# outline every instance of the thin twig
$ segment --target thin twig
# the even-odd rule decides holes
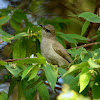
[[[77,49],[82,47],[86,47],[95,45],[100,44],[100,42],[97,42],[93,43],[85,44],[74,48]],[[71,47],[70,49],[72,49]]]

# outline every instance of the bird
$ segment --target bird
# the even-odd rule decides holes
[[[49,24],[45,25],[45,26],[40,24],[40,25],[42,28],[42,37],[40,45],[41,52],[42,56],[44,56],[46,58],[47,62],[52,63],[50,64],[61,66],[65,65],[69,66],[69,65],[72,61],[71,57],[70,56],[66,50],[56,39],[55,29],[54,26]]]

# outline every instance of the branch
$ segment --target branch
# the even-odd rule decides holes
[[[23,60],[21,59],[6,59],[8,60],[3,60],[1,61],[7,62],[11,62],[19,60]],[[25,59],[24,57],[23,59]]]
[[[94,42],[96,43],[85,44],[74,48],[77,49],[82,47],[86,47],[95,45],[100,44],[100,42]],[[71,47],[70,49],[72,49]]]
[[[28,58],[22,58],[18,59],[10,59],[4,60],[0,59],[1,61],[6,62],[11,62],[21,60],[26,59]]]

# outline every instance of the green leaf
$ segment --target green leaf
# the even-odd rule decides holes
[[[68,53],[72,55],[72,57],[80,56],[81,53],[84,52],[86,53],[86,50],[82,47],[78,49],[72,48],[74,49],[70,50],[71,49],[67,50]]]
[[[72,79],[69,85],[72,90],[79,91],[79,78],[80,74],[77,75],[77,76]]]
[[[13,18],[10,19],[10,24],[14,30],[19,31],[21,26],[19,22],[18,24],[14,19],[13,21]]]
[[[6,62],[4,62],[0,60],[0,65],[4,65],[8,63]]]
[[[4,41],[10,43],[11,43],[11,40],[8,38],[4,36],[2,36],[2,41]]]
[[[80,92],[79,90],[80,94],[86,87],[89,83],[91,76],[90,71],[89,73],[89,69],[86,65],[82,70],[79,80],[80,86]]]
[[[78,42],[67,34],[61,33],[63,32],[56,32],[59,36],[60,37],[71,43],[75,43],[74,44]]]
[[[82,13],[78,16],[81,17],[87,20],[88,21],[95,23],[100,23],[100,17],[90,12],[86,12]]]
[[[17,79],[15,78],[13,78],[10,83],[8,94],[8,97],[11,95],[17,83]]]
[[[89,21],[86,21],[83,25],[81,33],[81,35],[85,35],[84,34],[86,31],[90,23]]]
[[[13,51],[13,59],[24,58],[26,57],[26,43],[25,39],[21,39],[17,41],[14,46]]]
[[[31,29],[32,32],[34,33],[40,31],[42,28],[41,27],[33,26]]]
[[[68,35],[70,37],[74,39],[82,40],[86,40],[88,39],[80,35],[76,34],[65,34]]]
[[[31,66],[27,66],[25,70],[23,71],[22,75],[22,79],[24,79],[27,74],[31,71],[34,66],[32,64]]]
[[[38,77],[34,77],[36,78],[34,79],[33,80],[28,82],[26,78],[21,81],[22,89],[23,92],[25,97],[25,100],[33,100],[34,96],[36,92],[36,88],[38,87],[32,86],[32,87],[27,89],[28,85],[33,84],[31,83],[35,84],[36,81],[37,81]],[[38,84],[39,83],[36,84],[37,86]]]
[[[54,72],[49,64],[45,64],[47,65],[44,67],[45,74],[48,81],[52,89],[54,90],[55,85],[57,80],[56,73],[54,73]]]
[[[16,9],[13,14],[11,19],[10,20],[10,24],[14,30],[19,31],[20,31],[20,28],[22,30],[24,28],[20,25],[22,25],[24,20],[25,22],[27,20],[26,15],[26,14],[23,10],[19,9]],[[26,24],[26,23],[23,24],[27,25]]]
[[[100,59],[100,47],[99,49],[95,49],[94,54],[94,59]]]
[[[14,68],[10,65],[6,65],[8,64],[4,65],[9,72],[16,77],[18,76],[21,71],[22,73],[22,69],[18,67],[15,65],[13,66],[16,68]]]
[[[7,94],[8,93],[2,92],[0,94],[0,100],[9,100]]]
[[[71,75],[67,75],[63,77],[62,77],[64,82],[64,83],[69,84],[71,84],[69,83],[73,80],[73,76]],[[67,71],[61,68],[60,67],[58,71],[60,75],[63,76],[66,72]]]
[[[89,51],[87,53],[82,60],[84,62],[89,60],[89,58],[93,58],[94,54],[93,52]]]
[[[27,36],[29,35],[25,32],[21,32],[23,33],[20,33],[14,36],[15,37],[11,40],[19,39],[23,37]]]
[[[37,53],[37,56],[40,63],[41,61],[41,64],[45,64],[46,62],[45,56],[44,58],[40,53]]]
[[[83,61],[84,58],[88,52],[87,52],[85,48],[84,48],[80,55],[81,60]]]
[[[43,84],[42,84],[38,87],[37,91],[38,89],[39,94],[42,99],[43,100],[49,100],[49,93],[47,88],[48,87]]]
[[[7,16],[0,19],[0,25],[2,25],[7,22],[8,22],[8,21],[10,17],[11,16]]]
[[[67,51],[70,55],[71,53],[72,58],[73,57],[77,56],[75,55],[76,49],[74,48],[71,49],[73,50],[68,49]]]
[[[69,69],[63,76],[64,78],[64,76],[75,72],[81,69],[85,66],[89,66],[88,63],[89,62],[82,62],[82,63],[74,65],[72,65]]]
[[[39,58],[25,58],[27,59],[23,59],[15,61],[13,63],[26,64],[36,63],[40,63],[38,59]]]
[[[35,77],[36,77],[37,73],[38,73],[39,65],[35,65],[32,70],[32,72],[28,80],[29,81]]]
[[[0,34],[2,34],[2,36],[9,38],[13,37],[13,35],[11,35],[4,31],[0,28]]]
[[[10,14],[12,10],[11,11],[11,7],[9,10],[9,6],[7,9],[0,9],[0,13],[1,11],[0,16],[8,16],[8,14]]]
[[[93,97],[94,100],[99,100],[100,98],[100,75],[97,75],[95,81],[93,85],[92,91]]]
[[[66,48],[66,45],[64,39],[63,39],[58,36],[56,36],[57,41],[65,48]]]
[[[96,63],[90,58],[88,61],[88,65],[89,64],[91,68],[100,68],[100,65],[99,65]]]

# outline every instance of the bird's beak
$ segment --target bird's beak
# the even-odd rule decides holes
[[[45,26],[41,24],[38,26],[41,26],[44,30],[45,28],[43,27]]]

